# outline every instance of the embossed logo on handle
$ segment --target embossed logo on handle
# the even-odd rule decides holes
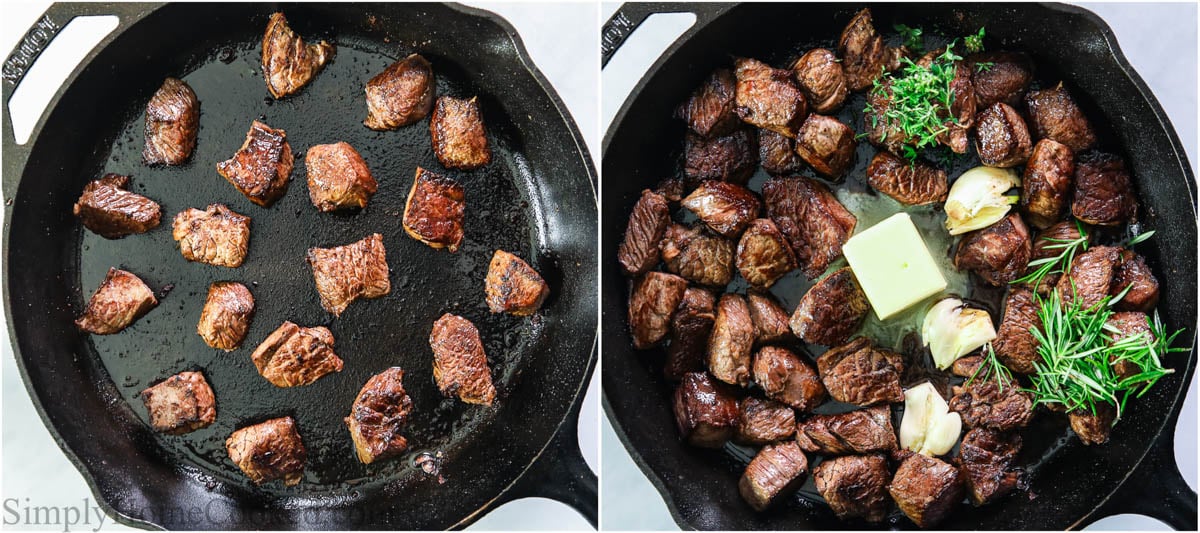
[[[14,85],[20,81],[46,46],[62,28],[47,15],[44,15],[23,38],[15,51],[4,63],[2,71],[4,81]]]
[[[601,41],[602,61],[606,63],[637,26],[624,12],[618,12],[606,23],[602,29]]]

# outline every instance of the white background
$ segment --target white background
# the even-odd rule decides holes
[[[1102,17],[1114,30],[1124,54],[1147,83],[1171,119],[1185,147],[1194,171],[1197,163],[1197,9],[1195,4],[1082,4]],[[658,493],[633,462],[613,431],[608,419],[604,417],[602,435],[603,462],[602,471],[602,524],[605,529],[677,529]],[[693,22],[690,14],[653,15],[614,56],[602,74],[603,124],[607,127],[635,84],[669,44]],[[1194,491],[1197,475],[1197,384],[1194,378],[1177,430],[1176,439],[1177,462]],[[1097,522],[1089,529],[1166,529],[1162,523],[1142,516],[1122,515]],[[620,5],[615,3],[604,3],[601,15],[607,20]]]
[[[553,4],[466,2],[500,14],[516,27],[535,64],[548,78],[573,115],[598,166],[599,153],[598,106],[599,30],[598,5],[584,3]],[[2,419],[3,431],[3,498],[19,498],[23,505],[40,505],[82,507],[84,499],[92,497],[82,477],[59,450],[35,412],[15,366],[6,328],[0,328],[0,356],[2,360],[3,396]],[[525,499],[500,507],[473,525],[472,529],[520,530],[529,529],[591,529],[587,522],[569,507],[547,499]],[[70,39],[65,34],[61,38],[70,42],[61,49],[46,53],[37,68],[46,68],[50,73],[25,78],[33,87],[28,101],[13,116],[27,122],[40,116],[41,108],[98,37]],[[50,2],[4,2],[0,25],[0,52],[7,54],[42,13]],[[581,417],[579,436],[585,458],[594,470],[598,465],[598,372],[591,382]],[[18,528],[62,530],[62,526],[40,526],[22,525]],[[109,520],[101,530],[128,529]],[[95,517],[89,527],[75,526],[75,530],[95,528]]]

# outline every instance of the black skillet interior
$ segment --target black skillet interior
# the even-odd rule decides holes
[[[864,528],[868,524],[839,521],[817,495],[810,479],[794,498],[768,512],[756,514],[739,498],[736,481],[750,455],[740,447],[708,452],[679,443],[670,408],[672,387],[661,378],[662,353],[633,351],[625,320],[628,287],[614,260],[628,214],[640,191],[677,172],[685,125],[671,118],[672,109],[714,68],[731,65],[733,56],[757,57],[781,68],[813,46],[830,47],[859,4],[642,5],[628,3],[612,28],[635,26],[648,11],[696,11],[699,21],[668,49],[633,91],[606,136],[603,166],[608,179],[604,190],[603,267],[604,402],[609,415],[630,452],[666,498],[677,521],[687,529],[825,529]],[[1039,5],[873,4],[876,27],[898,40],[891,25],[901,22],[952,38],[973,33],[985,25],[988,49],[1022,50],[1033,56],[1042,84],[1064,79],[1101,130],[1103,148],[1125,155],[1132,167],[1141,201],[1141,230],[1156,229],[1156,237],[1140,247],[1164,284],[1159,310],[1170,329],[1189,328],[1180,345],[1194,343],[1196,282],[1195,183],[1178,142],[1152,97],[1115,49],[1115,39],[1095,16],[1076,8]],[[940,526],[950,529],[1055,529],[1076,526],[1117,510],[1147,513],[1182,527],[1195,523],[1195,495],[1184,485],[1172,463],[1170,445],[1174,422],[1194,365],[1194,354],[1174,354],[1166,364],[1177,370],[1132,406],[1106,446],[1085,447],[1069,434],[1064,417],[1043,412],[1025,434],[1026,445],[1021,460],[1029,472],[1030,490],[984,508],[959,510]],[[846,181],[833,187],[859,218],[860,230],[900,207],[887,198],[872,195],[863,180],[864,170],[875,149],[863,142],[856,153],[856,164]],[[936,256],[946,258],[951,245],[930,209],[910,210]],[[809,285],[795,272],[772,289],[790,310]],[[1154,445],[1155,452],[1129,484],[1148,492],[1122,494],[1100,513],[1095,512]],[[972,288],[959,291],[998,315],[1001,292]],[[862,95],[849,101],[838,117],[861,129]],[[880,328],[872,315],[866,327],[901,348],[896,327]],[[949,167],[952,178],[978,162],[973,155]],[[897,510],[885,525],[896,528],[913,527]],[[753,190],[766,178],[761,169],[751,182]],[[820,348],[806,345],[800,349],[815,357]],[[745,289],[740,277],[729,290]],[[1046,46],[1046,36],[1054,36],[1055,46]],[[1147,475],[1156,481],[1139,484]]]
[[[589,161],[571,121],[520,50],[513,30],[492,14],[454,6],[412,4],[180,5],[117,7],[138,21],[119,31],[79,71],[31,142],[10,212],[6,287],[12,328],[27,381],[49,424],[106,503],[129,521],[171,528],[440,528],[469,523],[520,476],[560,428],[574,434],[570,416],[590,373],[595,327],[595,202]],[[432,155],[427,120],[391,133],[364,128],[363,83],[395,60],[415,51],[433,62],[439,95],[479,96],[495,158],[487,168],[471,172],[446,171]],[[403,457],[366,466],[358,462],[342,420],[365,380],[390,366],[401,366],[416,409],[406,431],[411,447]],[[353,303],[338,319],[321,309],[304,256],[309,247],[348,244],[377,231],[384,235],[393,289],[387,297]],[[499,395],[494,407],[469,406],[441,396],[434,385],[428,336],[434,319],[446,312],[464,315],[480,328]],[[331,328],[346,369],[305,387],[280,390],[258,376],[248,354],[285,320]],[[302,483],[287,489],[277,482],[254,488],[227,458],[223,439],[237,427],[284,415],[294,416],[310,456]],[[214,164],[234,154],[254,118],[286,131],[297,161],[288,193],[269,210],[253,205],[215,172]],[[145,102],[166,76],[182,77],[202,102],[198,145],[188,164],[173,168],[148,168],[140,162]],[[132,175],[132,189],[161,203],[164,223],[147,234],[110,241],[83,230],[69,212],[84,183],[106,172]],[[439,252],[406,236],[400,218],[417,165],[449,175],[465,185],[467,208],[464,243],[458,253]],[[308,200],[303,155],[311,145],[347,141],[363,155],[381,187],[366,209],[356,214],[319,214]],[[278,102],[267,96],[259,63],[263,27],[274,10],[284,10],[293,28],[307,39],[323,38],[338,44],[335,59],[300,94]],[[247,263],[236,270],[186,262],[171,237],[170,220],[179,210],[221,202],[253,219]],[[182,370],[202,370],[215,390],[219,414],[213,426],[182,436],[161,436],[148,428],[139,390]],[[136,273],[161,294],[159,306],[120,335],[81,336],[71,323],[111,265]],[[488,313],[482,283],[494,249],[507,249],[527,259],[549,281],[552,296],[539,314],[525,319]],[[220,280],[243,281],[255,295],[258,308],[243,348],[228,354],[208,348],[194,331],[209,283]],[[441,472],[428,476],[413,461],[425,453],[437,457]]]

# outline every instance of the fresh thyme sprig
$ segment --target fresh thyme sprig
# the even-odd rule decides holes
[[[915,28],[902,24],[897,24],[893,27],[901,36],[904,40],[904,46],[914,53],[922,53],[924,49],[924,41],[923,30],[920,28]]]
[[[928,67],[919,65],[908,58],[901,58],[902,67],[899,76],[887,73],[877,78],[871,91],[875,94],[890,91],[887,97],[889,104],[882,114],[878,113],[869,102],[862,111],[871,117],[873,127],[877,127],[881,119],[889,128],[884,128],[882,141],[886,141],[887,131],[893,127],[906,138],[904,154],[910,161],[915,160],[921,149],[936,145],[940,136],[947,131],[949,123],[957,123],[957,118],[952,116],[950,111],[954,96],[951,84],[955,77],[956,63],[963,58],[953,52],[955,43],[951,43],[942,54],[933,59]]]
[[[1028,267],[1037,267],[1034,271],[1011,282],[1013,284],[1020,284],[1027,283],[1035,287],[1039,286],[1041,282],[1048,274],[1066,272],[1078,252],[1087,250],[1089,236],[1081,223],[1076,221],[1076,226],[1080,234],[1078,238],[1070,240],[1046,237],[1041,238],[1052,243],[1043,248],[1050,250],[1061,250],[1058,255],[1040,259],[1029,262]]]
[[[990,70],[996,64],[993,62],[976,62],[976,72],[984,72]]]
[[[985,28],[981,27],[977,33],[973,35],[967,36],[964,39],[964,45],[968,53],[981,53],[984,49],[983,41],[985,34]]]

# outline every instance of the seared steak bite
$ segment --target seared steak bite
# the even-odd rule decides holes
[[[713,377],[730,384],[745,385],[749,382],[751,371],[751,353],[756,335],[748,304],[742,296],[736,294],[728,293],[721,296],[717,305],[717,314],[713,329],[708,341],[708,368]]]
[[[107,174],[101,178],[90,182],[86,185],[80,198],[74,205],[73,212],[87,229],[108,239],[117,239],[128,235],[144,233],[159,225],[161,217],[161,210],[159,204],[144,196],[126,190],[129,183],[129,177],[115,174]]]
[[[477,329],[468,319],[452,314],[446,313],[434,323],[430,338],[430,344],[434,354],[433,371],[435,380],[442,394],[448,397],[456,395],[465,403],[491,406],[494,400],[496,391],[493,385],[484,348]]]
[[[465,209],[465,195],[463,187],[455,180],[418,167],[414,181],[409,193],[403,217],[403,225],[406,232],[412,237],[436,249],[445,248],[451,252],[457,252],[463,238],[463,221]]]
[[[137,276],[127,271],[110,268],[106,276],[89,300],[83,315],[75,320],[75,324],[80,330],[99,335],[113,334],[120,332],[157,305],[158,302],[150,288]]]
[[[955,376],[970,378],[976,375],[980,370],[983,360],[983,356],[979,354],[973,354],[961,357],[955,360],[950,367],[950,373]],[[1008,363],[1004,363],[1008,368],[1012,368]],[[997,349],[997,355],[1000,350]]]
[[[741,186],[727,182],[705,181],[682,201],[682,205],[692,212],[710,228],[717,233],[727,238],[736,239],[758,215],[761,209],[761,203],[756,194]]]
[[[806,342],[830,346],[844,343],[859,329],[871,308],[849,267],[843,267],[814,284],[803,297],[790,319],[791,330],[800,338]]]
[[[1073,301],[1078,302],[1083,309],[1090,309],[1111,293],[1115,273],[1121,257],[1121,249],[1109,246],[1094,246],[1075,257],[1068,272],[1061,277],[1055,289],[1058,293],[1064,306]]]
[[[274,98],[279,99],[294,94],[307,85],[333,56],[336,47],[322,40],[316,44],[306,44],[288,25],[283,13],[277,12],[271,15],[262,43],[262,69],[268,90]]]
[[[147,104],[144,127],[144,139],[145,143],[142,155],[143,162],[149,165],[178,165],[184,163],[190,156],[196,144],[199,121],[199,102],[194,92],[185,82],[169,76]]]
[[[1096,137],[1090,124],[1069,93],[1060,83],[1051,89],[1038,90],[1029,92],[1025,99],[1029,113],[1037,138],[1042,139],[1049,138],[1065,145],[1075,152],[1081,152],[1095,146]]]
[[[1019,434],[1013,432],[1003,433],[984,428],[976,428],[971,430],[963,437],[959,452],[960,474],[965,482],[969,497],[974,505],[978,506],[990,503],[1006,495],[1015,489],[1020,478],[1020,472],[1011,469],[1022,444],[1022,440]]]
[[[807,52],[793,63],[791,68],[800,88],[804,94],[812,112],[823,114],[832,114],[841,107],[848,93],[845,73],[842,65],[832,50],[817,48]]]
[[[835,400],[862,406],[868,406],[880,403],[893,403],[903,401],[904,397],[900,382],[904,367],[903,357],[899,354],[874,345],[867,337],[858,337],[846,344],[829,349],[817,359],[817,365],[821,378],[831,397]]]
[[[830,179],[839,180],[851,166],[857,144],[853,129],[835,118],[823,115],[811,114],[800,127],[796,139],[796,151],[802,159],[818,173]]]
[[[1041,330],[1041,321],[1037,314],[1039,308],[1034,299],[1034,293],[1028,288],[1015,286],[1010,288],[1005,300],[1002,318],[997,333],[997,337],[992,343],[995,353],[1002,363],[1010,370],[1024,374],[1033,374],[1036,370],[1033,364],[1041,359],[1037,351],[1038,344],[1031,331],[1033,329]]]
[[[838,41],[838,52],[842,59],[842,66],[849,91],[861,91],[872,86],[876,78],[886,71],[891,72],[899,67],[899,58],[908,52],[903,48],[893,48],[886,46],[882,36],[878,35],[874,26],[870,9],[864,8],[855,14],[841,34]]]
[[[769,398],[782,402],[802,412],[809,412],[826,400],[826,390],[812,366],[787,349],[771,346],[761,348],[754,359],[753,369],[754,379]]]
[[[684,375],[673,397],[673,408],[677,427],[683,440],[693,446],[708,448],[720,448],[733,437],[738,422],[739,412],[737,399],[729,386],[713,379],[705,372],[692,372]]]
[[[776,299],[770,293],[748,292],[747,297],[752,321],[756,331],[756,341],[760,344],[769,344],[791,339],[792,334],[789,328],[788,315],[782,308]]]
[[[643,191],[641,197],[633,207],[623,240],[618,249],[618,259],[625,274],[629,276],[638,276],[652,269],[660,261],[660,242],[670,222],[670,209],[667,199],[658,193],[647,189]]]
[[[1043,229],[1061,220],[1066,213],[1075,169],[1074,154],[1067,146],[1050,139],[1043,139],[1036,144],[1026,165],[1021,187],[1021,205],[1027,214],[1032,225]]]
[[[758,511],[764,511],[773,503],[779,499],[787,497],[802,485],[808,469],[808,461],[795,442],[787,442],[764,446],[747,466],[739,482],[739,491],[744,500]]]
[[[897,437],[892,423],[890,407],[884,405],[877,406],[833,415],[815,415],[799,423],[796,432],[796,439],[800,447],[807,452],[828,455],[863,454],[882,452],[890,452],[898,449]]]
[[[515,316],[527,316],[537,311],[549,294],[549,288],[538,272],[517,256],[502,250],[496,250],[490,263],[485,283],[486,301],[492,313],[509,313]]]
[[[883,80],[879,86],[867,92],[867,106],[863,115],[863,130],[866,134],[869,142],[879,148],[901,157],[917,141],[902,129],[899,122],[888,117],[888,112],[892,105],[892,80]]]
[[[963,498],[964,484],[958,470],[951,465],[941,460],[919,454],[911,454],[900,465],[888,488],[889,492],[903,513],[919,527],[931,527],[942,521]]]
[[[269,207],[285,193],[294,162],[292,150],[286,139],[286,131],[279,129],[274,129],[256,120],[252,125],[242,146],[230,159],[217,164],[217,172],[224,177],[252,202],[260,206]]]
[[[256,348],[251,357],[260,374],[275,386],[284,388],[311,384],[328,373],[341,371],[344,363],[333,350],[334,338],[330,329],[321,326],[309,328],[299,326],[287,320],[281,326],[270,335]]]
[[[413,404],[402,383],[404,371],[398,367],[392,367],[371,377],[356,396],[349,415],[344,420],[352,437],[359,460],[365,464],[399,455],[408,448],[408,441],[401,433],[413,408]]]
[[[867,456],[847,456],[831,458],[814,467],[813,474],[815,485],[818,491],[838,517],[843,520],[859,518],[871,523],[879,523],[885,519],[890,505],[890,500],[887,488],[890,478],[887,460],[883,455],[869,455]]]
[[[1114,305],[1117,310],[1149,312],[1156,306],[1159,294],[1159,283],[1142,256],[1125,249],[1121,254],[1121,259],[1114,273],[1114,279],[1110,290],[1114,297],[1130,287],[1121,300]]]
[[[788,174],[798,171],[801,167],[801,160],[795,150],[795,141],[771,130],[758,129],[759,161],[764,170],[771,174]]]
[[[173,239],[179,242],[181,253],[185,259],[217,266],[236,268],[242,264],[248,249],[248,242],[250,234],[250,218],[234,212],[221,204],[211,204],[203,211],[193,208],[180,212],[173,221]]]
[[[647,273],[641,278],[633,282],[633,286],[629,300],[628,318],[633,344],[636,349],[647,349],[652,347],[664,338],[670,329],[671,316],[683,298],[688,285],[686,280],[676,275],[653,271]]]
[[[791,407],[778,402],[748,396],[739,403],[739,418],[735,440],[745,445],[758,446],[780,441],[792,436],[796,427],[795,414]]]
[[[887,151],[879,151],[871,161],[867,169],[867,178],[871,187],[905,205],[922,205],[945,202],[949,189],[946,172],[942,170],[919,161],[910,162],[894,155]]]
[[[342,209],[355,208],[365,208],[370,198],[376,193],[378,185],[360,154],[349,143],[340,142],[332,144],[316,145],[307,150],[305,162],[310,200],[317,209],[323,212],[330,212]]]
[[[675,116],[685,121],[690,130],[703,137],[714,137],[726,135],[742,124],[734,111],[735,105],[736,79],[730,69],[716,69],[694,93],[676,109]]]
[[[1076,218],[1088,224],[1107,226],[1116,226],[1130,221],[1135,217],[1137,210],[1137,200],[1124,160],[1114,155],[1096,152],[1080,155],[1076,166],[1075,179],[1075,191],[1070,210]]]
[[[1150,327],[1149,319],[1145,313],[1134,311],[1125,311],[1115,313],[1109,318],[1106,324],[1106,334],[1113,344],[1142,334],[1143,343],[1147,345],[1153,344],[1157,340]],[[1132,361],[1124,359],[1118,359],[1114,357],[1111,361],[1115,373],[1121,378],[1128,378],[1136,375],[1141,372],[1140,367]]]
[[[734,273],[734,245],[732,241],[709,233],[699,224],[690,228],[679,224],[672,224],[668,228],[661,243],[661,255],[668,271],[679,275],[696,284],[711,286],[723,286],[729,283]]]
[[[972,271],[988,284],[999,287],[1003,286],[1023,275],[1030,260],[1032,249],[1031,238],[1028,229],[1018,214],[1014,212],[995,224],[966,234],[960,242],[954,260],[955,268]]]
[[[331,248],[310,248],[305,259],[312,269],[316,288],[323,308],[336,316],[340,315],[350,303],[359,298],[378,298],[390,293],[389,270],[382,235],[375,233],[356,242]]]
[[[744,122],[760,128],[769,129],[790,138],[795,138],[799,127],[807,114],[805,97],[793,81],[790,70],[776,69],[755,59],[739,58],[735,60],[736,89],[736,113]]]
[[[1041,259],[1060,256],[1062,252],[1061,244],[1065,241],[1073,241],[1078,239],[1082,236],[1077,221],[1071,220],[1057,223],[1050,226],[1038,233],[1034,240],[1031,262]],[[1062,276],[1062,272],[1054,271],[1045,275],[1037,287],[1030,287],[1039,294],[1046,296],[1052,291]],[[1027,268],[1027,274],[1037,270],[1037,266]],[[1051,246],[1060,246],[1056,248]]]
[[[825,185],[804,177],[776,177],[767,181],[761,188],[767,213],[790,243],[800,266],[808,279],[814,279],[820,276],[835,259],[841,255],[842,246],[854,231],[857,220],[837,199]]]
[[[1068,413],[1068,419],[1071,428],[1076,434],[1084,445],[1097,445],[1106,443],[1109,439],[1115,419],[1116,411],[1112,405],[1107,403],[1098,403],[1095,407],[1095,413],[1085,406]]]
[[[216,418],[215,400],[212,390],[201,372],[189,371],[174,375],[161,382],[142,391],[141,395],[150,418],[151,425],[156,431],[174,435],[184,434],[210,425]]]
[[[249,290],[241,283],[225,281],[219,281],[210,285],[205,303],[197,327],[197,332],[211,348],[231,351],[239,348],[247,333],[255,308],[255,301]]]
[[[938,141],[958,154],[965,154],[969,148],[968,131],[975,126],[976,113],[977,109],[981,109],[977,104],[971,80],[973,70],[963,62],[953,62],[954,74],[949,86],[952,97],[949,108],[949,113],[944,124],[945,131],[938,136]],[[916,64],[927,69],[945,52],[944,48],[926,53]]]
[[[466,170],[477,169],[490,163],[492,155],[488,141],[485,127],[476,96],[469,99],[460,99],[447,96],[437,97],[430,123],[430,129],[433,148],[438,161],[447,168]]]
[[[736,258],[736,265],[743,278],[753,286],[764,289],[774,284],[778,279],[797,268],[798,264],[790,245],[778,228],[770,219],[760,218],[752,221],[738,243]]]
[[[1009,168],[1023,164],[1029,159],[1032,149],[1032,145],[1029,133],[1023,118],[1008,104],[997,102],[989,107],[983,108],[976,117],[976,148],[982,164],[994,167]]]
[[[237,466],[257,485],[278,479],[283,479],[283,483],[288,486],[296,485],[301,481],[307,456],[306,450],[297,431],[295,421],[290,416],[270,420],[234,431],[225,443],[230,460]]]
[[[711,292],[700,288],[688,288],[684,291],[682,299],[671,318],[670,341],[666,351],[666,359],[664,365],[664,375],[670,380],[679,380],[688,372],[704,372],[706,363],[707,344],[716,316],[715,311],[716,299]]]
[[[417,122],[425,118],[433,108],[436,85],[431,64],[419,54],[412,54],[394,63],[367,82],[365,88],[368,116],[363,125],[374,130],[391,130]]]
[[[1000,102],[1016,107],[1022,102],[1032,78],[1033,65],[1025,54],[1002,51],[973,54],[966,58],[972,69],[972,85],[974,90],[977,106],[983,109]]]
[[[981,375],[969,384],[964,384],[953,388],[954,395],[948,403],[950,410],[960,414],[964,425],[968,427],[985,427],[1001,431],[1006,431],[1025,427],[1033,415],[1033,395],[1022,390],[1017,382],[1009,381],[1001,385],[995,376],[987,375]]]

